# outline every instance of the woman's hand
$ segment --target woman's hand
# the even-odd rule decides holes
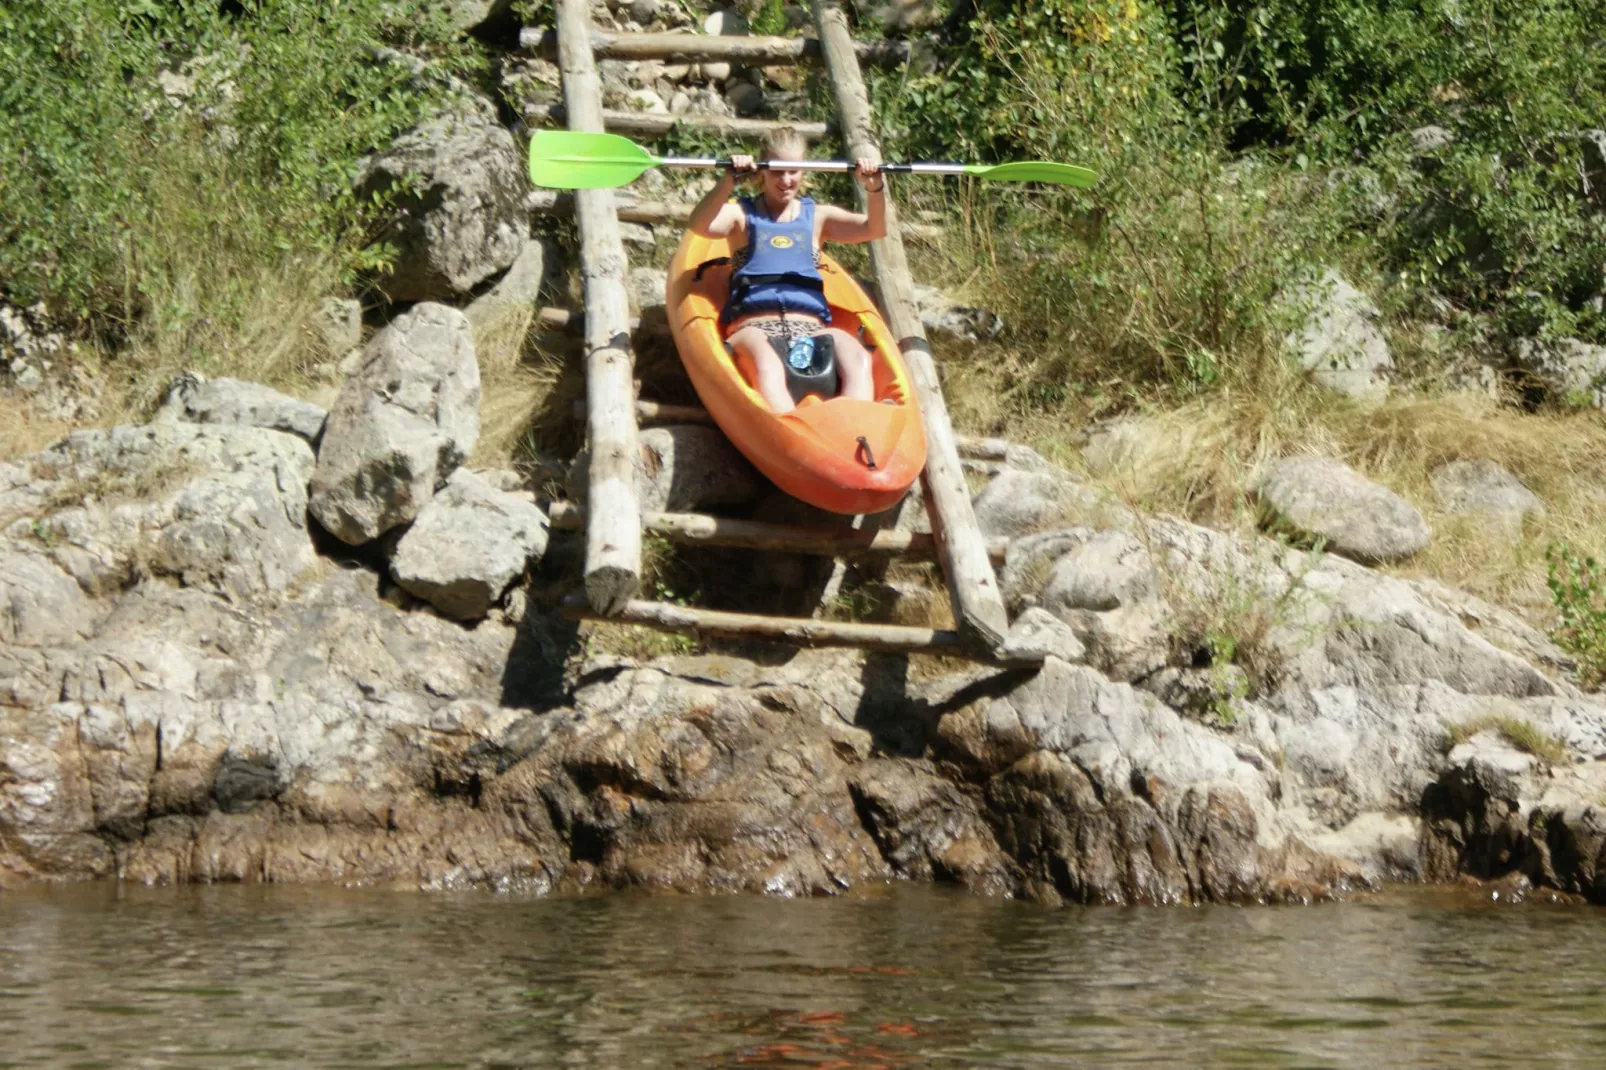
[[[733,154],[730,163],[730,171],[735,181],[741,181],[754,176],[757,172],[757,165],[753,156],[745,154]]]
[[[885,176],[881,174],[880,165],[867,157],[856,158],[855,176],[861,187],[869,193],[878,193],[884,190]],[[876,181],[874,185],[870,184],[873,177]]]

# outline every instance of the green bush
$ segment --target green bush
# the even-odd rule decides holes
[[[1014,327],[1012,341],[1034,358],[1017,388],[1029,404],[1052,408],[1072,393],[1140,391],[1156,384],[1186,392],[1239,383],[1261,383],[1283,371],[1279,343],[1288,328],[1273,296],[1318,261],[1341,257],[1353,192],[1346,186],[1312,182],[1262,153],[1233,157],[1213,111],[1192,111],[1182,53],[1159,9],[1131,3],[1048,0],[1028,7],[986,0],[938,68],[927,75],[883,77],[874,84],[877,107],[894,153],[931,158],[953,153],[972,159],[1042,158],[1077,162],[1095,168],[1098,183],[1087,191],[981,186],[960,192],[965,219],[982,248],[989,300]]]
[[[1606,280],[1606,150],[1582,135],[1606,124],[1606,5],[1597,0],[1297,0],[1231,6],[1209,0],[1170,0],[1170,12],[1194,104],[1212,103],[1223,118],[1234,146],[1278,149],[1300,166],[1350,166],[1360,159],[1378,172],[1394,203],[1381,229],[1393,270],[1410,282],[1440,290],[1471,311],[1494,313],[1508,333],[1573,333],[1606,341],[1606,324],[1591,304]],[[1410,131],[1430,125],[1442,127],[1454,140],[1414,158]]]
[[[1606,679],[1606,584],[1606,575],[1593,556],[1579,556],[1567,543],[1557,542],[1547,550],[1548,584],[1558,616],[1558,623],[1551,635],[1560,647],[1577,658],[1579,676],[1586,686],[1596,686]]]
[[[422,6],[376,0],[260,0],[234,3],[89,0],[22,0],[0,7],[0,66],[13,74],[0,84],[0,298],[25,305],[38,301],[96,327],[172,331],[236,318],[260,289],[263,274],[294,274],[317,262],[345,272],[362,265],[364,214],[349,190],[358,160],[422,116],[443,94],[439,83],[379,57],[382,43],[428,53],[449,71],[468,62],[440,15],[421,14]]]
[[[965,195],[966,218],[1021,240],[1020,258],[1006,265],[1037,296],[1036,307],[1015,309],[1046,325],[1042,339],[1022,338],[1040,352],[1060,340],[1097,358],[1124,389],[1156,382],[1197,387],[1265,376],[1282,330],[1268,298],[1316,262],[1342,263],[1407,308],[1417,295],[1434,294],[1510,336],[1569,334],[1606,340],[1597,298],[1606,286],[1606,161],[1584,132],[1606,124],[1606,49],[1599,47],[1606,11],[1603,0],[1388,0],[1286,0],[1244,5],[1211,0],[1044,0],[1031,4],[976,0],[969,23],[947,43],[928,75],[883,75],[873,86],[878,112],[892,150],[905,155],[1061,159],[1092,165],[1101,179],[1087,194],[1028,194],[987,187]],[[1078,388],[1066,360],[1039,368],[1047,391]],[[1454,140],[1425,153],[1412,147],[1412,130],[1441,125]]]

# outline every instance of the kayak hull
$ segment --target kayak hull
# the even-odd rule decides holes
[[[729,265],[712,263],[731,256],[730,242],[686,233],[670,268],[666,294],[670,326],[688,376],[711,417],[743,455],[781,490],[817,508],[848,515],[881,512],[899,503],[925,467],[926,446],[923,426],[909,374],[890,330],[861,287],[831,258],[823,256],[820,268],[832,314],[832,325],[860,337],[871,353],[876,401],[808,397],[789,413],[777,415],[766,404],[727,349],[719,318],[728,294]]]

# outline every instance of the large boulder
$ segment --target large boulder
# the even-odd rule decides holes
[[[1566,404],[1606,408],[1606,346],[1589,344],[1574,338],[1562,338],[1553,340],[1523,339],[1516,344],[1515,363],[1518,370],[1551,397]]]
[[[313,403],[290,397],[264,385],[228,378],[209,380],[189,372],[177,378],[170,387],[158,419],[175,419],[198,424],[257,427],[294,434],[315,446],[321,433],[327,414],[323,408]]]
[[[1374,303],[1331,268],[1318,279],[1298,286],[1288,299],[1303,315],[1302,325],[1288,336],[1284,344],[1295,354],[1302,367],[1317,383],[1351,397],[1367,397],[1386,393],[1394,363],[1386,341],[1377,324],[1380,314]]]
[[[523,207],[526,184],[512,135],[481,111],[459,110],[432,119],[406,134],[368,164],[357,184],[360,195],[397,195],[401,210],[386,237],[397,246],[398,255],[392,271],[379,282],[392,301],[446,300],[465,293],[515,263],[528,237],[528,219]]]
[[[1545,513],[1544,506],[1540,499],[1514,475],[1499,465],[1486,459],[1464,460],[1450,462],[1435,469],[1430,478],[1434,489],[1445,509],[1452,514],[1466,515],[1491,524],[1512,535],[1520,534],[1525,517]]]
[[[547,545],[547,517],[527,496],[498,490],[467,469],[458,469],[398,542],[390,562],[391,573],[402,587],[450,617],[466,621],[483,617],[530,562],[539,560]]]
[[[527,240],[514,263],[492,288],[469,304],[464,311],[474,331],[477,343],[482,345],[496,333],[511,324],[525,324],[536,309],[542,292],[554,286],[562,271],[561,255],[555,243],[547,239],[532,238]]]
[[[9,518],[7,534],[28,552],[47,558],[93,597],[117,592],[149,573],[173,576],[182,582],[234,600],[256,600],[284,592],[317,559],[306,523],[307,487],[314,463],[311,449],[301,437],[258,428],[160,423],[79,431],[51,449],[15,462],[27,478],[0,492],[0,515]],[[80,619],[70,599],[59,602],[66,621]],[[11,594],[14,615],[19,604],[15,582]]]
[[[984,534],[1016,538],[1049,528],[1094,520],[1118,524],[1126,510],[1117,501],[1078,482],[1063,471],[1050,468],[1026,468],[1006,467],[995,475],[974,497],[973,506],[979,527]]]
[[[1255,492],[1272,521],[1304,537],[1322,540],[1328,549],[1364,563],[1406,560],[1426,546],[1432,534],[1420,511],[1390,490],[1368,480],[1338,460],[1312,456],[1285,458],[1271,465],[1256,481]]]
[[[727,505],[753,501],[763,485],[762,478],[717,428],[695,425],[673,425],[646,429],[639,432],[635,480],[639,506],[646,511],[689,511],[712,505]],[[585,500],[590,453],[582,450],[569,471],[568,488],[571,498]]]
[[[471,453],[479,436],[480,380],[470,325],[460,311],[425,302],[401,316],[371,339],[358,372],[346,381],[328,417],[311,485],[310,510],[324,528],[349,545],[359,545],[415,518],[434,492]]]

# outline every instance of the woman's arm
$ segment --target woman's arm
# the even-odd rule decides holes
[[[880,173],[879,167],[868,158],[857,159],[856,178],[867,194],[866,203],[867,211],[862,214],[834,206],[821,206],[821,236],[823,240],[847,243],[863,243],[884,237],[886,233],[885,175]]]
[[[731,169],[722,174],[716,184],[693,209],[688,224],[690,230],[702,237],[719,238],[730,236],[744,225],[745,218],[739,205],[728,203],[739,176],[756,170],[751,156],[733,155]]]

